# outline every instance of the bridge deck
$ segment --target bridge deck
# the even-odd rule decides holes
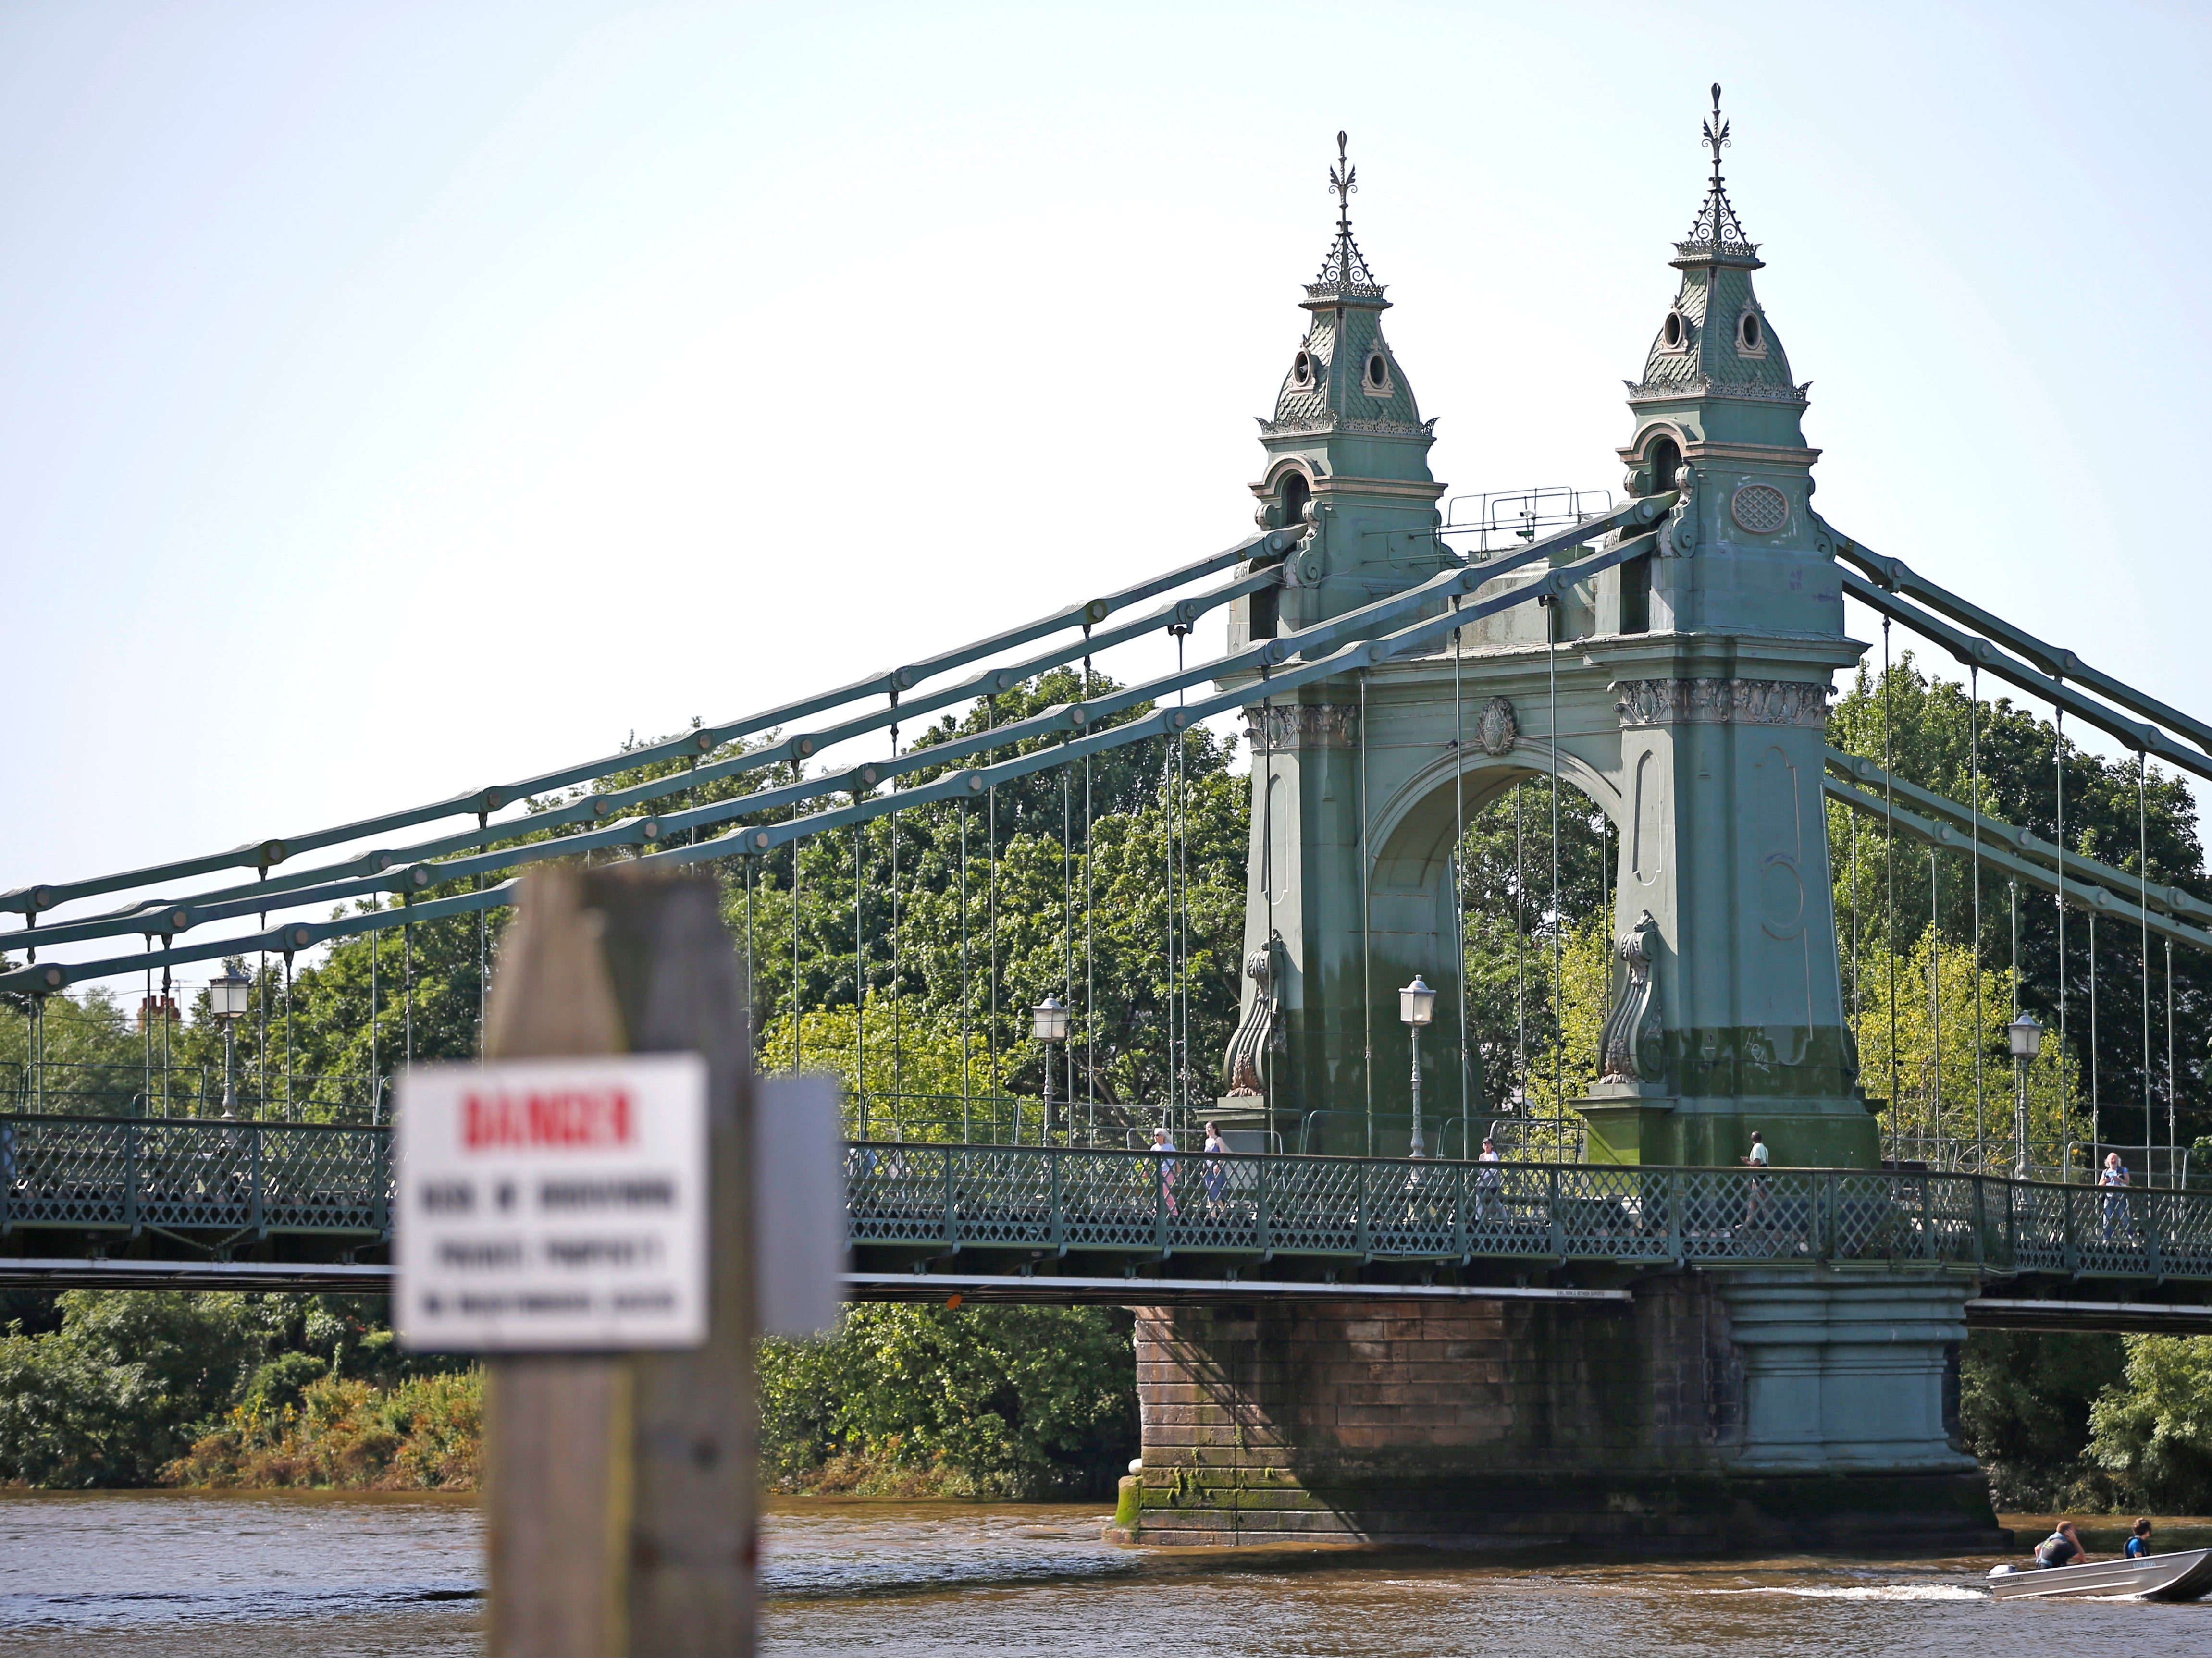
[[[853,1294],[878,1299],[1113,1300],[1361,1293],[1450,1296],[1618,1282],[1638,1272],[1679,1267],[1924,1270],[2013,1283],[1984,1321],[2089,1319],[2059,1310],[2062,1289],[2089,1282],[2135,1302],[2067,1301],[2148,1327],[2158,1306],[2197,1317],[2207,1292],[2177,1300],[2165,1286],[2212,1284],[2212,1192],[2129,1191],[1919,1172],[1559,1165],[869,1142],[846,1150]],[[53,1284],[179,1283],[204,1287],[380,1287],[388,1269],[393,1175],[387,1128],[196,1120],[0,1115],[0,1280]]]

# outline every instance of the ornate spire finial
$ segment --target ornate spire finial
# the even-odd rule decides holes
[[[1356,168],[1349,164],[1346,154],[1347,134],[1341,129],[1337,136],[1340,154],[1338,165],[1331,169],[1329,176],[1329,189],[1340,200],[1340,234],[1349,235],[1348,197],[1357,190]]]
[[[1704,121],[1702,143],[1712,154],[1712,172],[1708,191],[1685,242],[1678,246],[1683,253],[1697,248],[1715,258],[1724,254],[1755,258],[1755,245],[1751,243],[1726,194],[1721,165],[1721,150],[1731,146],[1730,126],[1721,112],[1721,84],[1711,84],[1712,113]]]
[[[1315,283],[1308,286],[1310,296],[1355,295],[1364,298],[1380,299],[1382,290],[1375,280],[1352,237],[1348,214],[1348,197],[1358,190],[1356,167],[1348,161],[1346,132],[1339,131],[1339,160],[1329,173],[1329,192],[1340,201],[1339,232]]]

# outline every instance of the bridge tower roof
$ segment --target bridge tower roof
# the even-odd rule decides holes
[[[1337,232],[1314,282],[1305,284],[1302,307],[1310,314],[1307,332],[1279,388],[1273,418],[1261,420],[1263,440],[1309,438],[1335,431],[1419,440],[1425,452],[1431,423],[1422,422],[1413,390],[1382,333],[1382,313],[1391,307],[1353,234],[1348,211],[1348,197],[1357,191],[1356,170],[1346,156],[1347,134],[1339,132],[1340,161],[1330,171],[1330,188],[1340,202]]]
[[[1427,465],[1435,422],[1421,417],[1413,388],[1382,331],[1382,316],[1391,305],[1353,234],[1347,203],[1358,187],[1345,133],[1338,133],[1339,158],[1328,178],[1339,209],[1335,234],[1316,276],[1304,288],[1307,325],[1278,391],[1273,415],[1259,421],[1267,471],[1252,486],[1262,526],[1310,530],[1291,563],[1292,588],[1316,589],[1291,599],[1284,618],[1299,627],[1364,602],[1376,592],[1423,580],[1447,561],[1436,537],[1436,500],[1443,491]]]
[[[1803,450],[1801,416],[1807,404],[1806,388],[1794,382],[1785,351],[1755,291],[1752,274],[1764,266],[1729,194],[1721,166],[1721,152],[1731,144],[1729,124],[1720,112],[1720,86],[1712,86],[1713,110],[1704,124],[1703,142],[1711,156],[1711,176],[1686,238],[1676,243],[1672,265],[1681,273],[1677,294],[1650,345],[1641,379],[1628,384],[1628,403],[1636,417],[1637,436],[1625,454],[1633,465],[1650,438],[1668,428],[1683,446],[1705,442]],[[1652,478],[1648,489],[1670,488],[1670,480]]]

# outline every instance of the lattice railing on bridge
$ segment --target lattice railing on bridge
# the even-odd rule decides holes
[[[46,1115],[0,1116],[0,1232],[24,1229],[237,1234],[328,1233],[378,1239],[388,1234],[391,1199],[390,1135],[384,1129],[195,1120],[68,1118]]]
[[[1271,1258],[1449,1264],[1485,1258],[1745,1266],[1824,1262],[1937,1266],[2114,1277],[2212,1278],[2212,1193],[2111,1190],[1937,1173],[1802,1169],[1682,1169],[869,1142],[848,1146],[848,1234],[855,1246],[941,1254],[1212,1257],[1221,1265]],[[320,1234],[378,1241],[389,1236],[392,1175],[388,1130],[230,1121],[0,1116],[0,1232],[125,1233],[149,1229],[193,1238],[205,1248],[251,1236]]]
[[[856,1246],[915,1246],[921,1252],[1067,1252],[1453,1262],[1490,1257],[1725,1265],[1848,1262],[2212,1278],[2212,1193],[2125,1193],[1939,1173],[1642,1168],[945,1145],[848,1146],[849,1235]]]

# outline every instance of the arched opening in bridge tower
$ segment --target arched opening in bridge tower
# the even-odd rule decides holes
[[[1462,807],[1455,802],[1449,757],[1419,780],[1414,797],[1385,806],[1371,877],[1373,1032],[1378,1152],[1401,1153],[1411,1121],[1411,1042],[1397,1017],[1395,989],[1419,971],[1439,990],[1434,1023],[1422,1039],[1423,1114],[1431,1155],[1471,1157],[1492,1135],[1505,1155],[1571,1161],[1581,1157],[1582,1123],[1572,1102],[1596,1079],[1598,1039],[1613,991],[1617,841],[1609,782],[1563,750],[1553,853],[1553,785],[1540,744],[1490,757],[1470,744]],[[1462,996],[1467,1021],[1464,1064],[1461,1050]]]
[[[1303,531],[1307,507],[1311,499],[1311,485],[1304,473],[1293,469],[1285,475],[1276,514],[1277,526],[1297,532]],[[1279,616],[1279,590],[1271,586],[1253,594],[1249,599],[1250,636],[1255,640],[1276,637]]]
[[[1622,634],[1639,634],[1649,630],[1652,568],[1649,554],[1621,567],[1620,630]],[[1661,435],[1652,442],[1649,453],[1650,493],[1660,493],[1673,488],[1674,477],[1681,464],[1680,449],[1673,439]]]

